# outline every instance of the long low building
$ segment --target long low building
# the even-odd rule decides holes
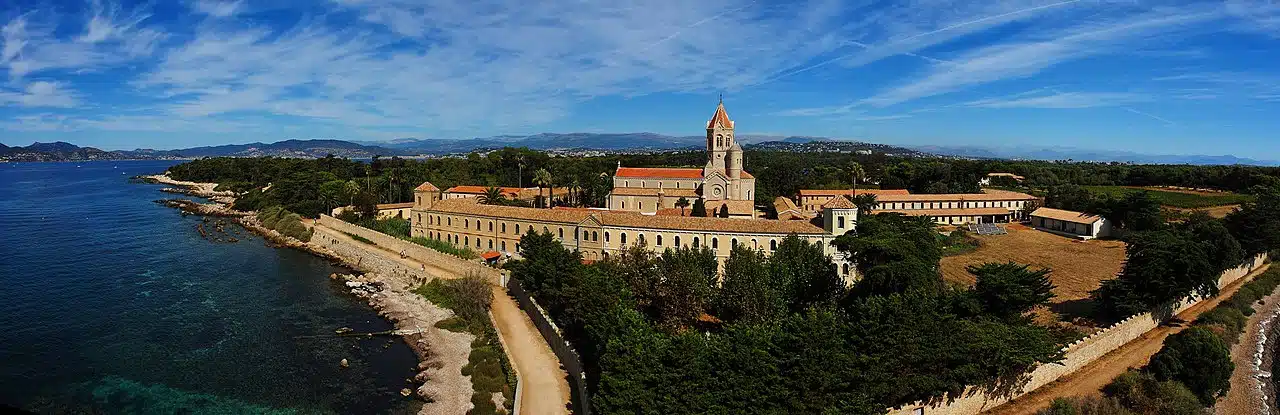
[[[1023,213],[1029,204],[1040,199],[1028,194],[1002,190],[988,189],[981,193],[935,194],[911,194],[904,190],[883,190],[857,189],[858,194],[876,194],[876,205],[873,212],[895,212],[913,216],[927,216],[932,218],[935,223],[944,224],[995,223],[1023,220]],[[799,195],[804,211],[808,212],[819,211],[825,203],[838,195],[848,196],[853,194],[854,190],[800,190]]]
[[[1083,239],[1090,239],[1109,236],[1112,229],[1112,224],[1109,220],[1101,216],[1066,210],[1042,207],[1031,213],[1030,220],[1032,226],[1039,229]]]
[[[441,193],[435,186],[425,183],[415,190],[415,203],[411,220],[411,236],[432,238],[477,251],[496,251],[513,256],[518,255],[520,237],[530,231],[551,233],[568,248],[583,252],[584,259],[599,260],[637,244],[643,244],[656,252],[678,247],[706,247],[711,249],[720,261],[727,259],[733,246],[740,244],[769,253],[786,237],[793,234],[822,247],[835,261],[842,277],[852,280],[855,274],[841,252],[831,245],[833,240],[856,227],[857,209],[844,197],[844,203],[832,203],[824,212],[824,224],[820,226],[808,221],[787,221],[729,218],[648,215],[640,213],[590,209],[544,209],[480,204],[476,198],[442,199]]]

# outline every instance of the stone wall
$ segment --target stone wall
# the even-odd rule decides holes
[[[1030,380],[1014,398],[1032,391],[1080,369],[1157,327],[1171,317],[1188,309],[1203,300],[1190,297],[1179,301],[1162,310],[1135,315],[1066,346],[1064,360],[1057,364],[1041,365],[1030,373]],[[933,406],[917,403],[887,411],[891,415],[973,415],[992,408],[1010,400],[1002,397],[988,397],[980,391],[969,390],[966,396],[950,403]],[[1218,287],[1224,287],[1233,283],[1261,266],[1267,259],[1266,254],[1260,254],[1239,267],[1224,271],[1219,279]]]
[[[402,252],[408,257],[419,262],[430,264],[443,268],[454,270],[463,275],[475,273],[484,277],[493,284],[498,285],[502,283],[500,271],[476,261],[468,260],[438,251],[375,231],[342,221],[327,215],[322,215],[318,222],[329,228],[368,239],[378,246],[398,253]]]

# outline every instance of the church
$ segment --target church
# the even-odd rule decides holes
[[[703,198],[708,215],[727,213],[728,217],[745,218],[758,218],[754,205],[755,178],[743,169],[743,150],[734,138],[735,124],[728,116],[722,101],[706,125],[706,140],[707,162],[703,168],[643,168],[618,166],[613,179],[613,189],[608,198],[608,210],[638,212],[646,214],[683,214],[676,203],[682,198],[692,205],[696,199]]]

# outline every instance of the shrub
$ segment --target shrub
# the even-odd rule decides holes
[[[1038,411],[1036,415],[1135,415],[1134,412],[1124,407],[1117,399],[1108,397],[1088,396],[1086,397],[1062,398],[1054,399],[1049,408]]]
[[[434,279],[414,291],[436,305],[453,310],[456,316],[437,322],[436,327],[452,331],[473,333],[476,337],[467,364],[462,369],[462,374],[471,376],[473,387],[472,403],[474,407],[468,414],[491,414],[497,411],[491,399],[492,393],[499,392],[506,396],[508,406],[512,405],[516,381],[514,373],[498,339],[488,314],[489,307],[493,299],[492,289],[484,279],[475,273],[455,280]]]
[[[1117,377],[1109,384],[1104,387],[1102,391],[1105,396],[1113,399],[1124,407],[1141,414],[1202,415],[1204,411],[1200,401],[1185,385],[1175,381],[1158,381],[1149,373],[1131,369]]]
[[[342,232],[345,234],[355,240],[364,243],[372,245],[374,244],[374,242],[368,239],[358,235],[347,232]]]
[[[465,248],[459,248],[447,242],[435,239],[420,237],[407,238],[407,240],[414,243],[443,253],[457,256],[463,259],[473,259],[479,257],[475,252]]]
[[[1204,327],[1193,327],[1167,337],[1162,349],[1152,358],[1147,368],[1158,380],[1165,381],[1171,380],[1180,382],[1193,392],[1203,405],[1207,406],[1226,393],[1230,386],[1229,381],[1234,368],[1228,346],[1220,337]]]
[[[1198,325],[1216,325],[1224,328],[1227,336],[1225,339],[1228,343],[1233,343],[1243,329],[1247,321],[1247,317],[1238,309],[1234,307],[1221,305],[1201,315],[1194,323]]]

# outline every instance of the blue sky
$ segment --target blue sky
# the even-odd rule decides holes
[[[995,146],[1058,146],[1168,154],[1225,154],[1280,160],[1280,0],[1244,0],[1189,2],[1128,0],[1024,1],[1019,0],[874,2],[828,0],[764,1],[710,0],[685,1],[363,0],[306,1],[70,2],[11,0],[0,6],[0,142],[10,145],[59,140],[109,149],[168,148],[300,138],[379,140],[402,137],[455,138],[546,132],[651,132],[699,136],[721,92],[741,134],[814,135],[884,143]]]

